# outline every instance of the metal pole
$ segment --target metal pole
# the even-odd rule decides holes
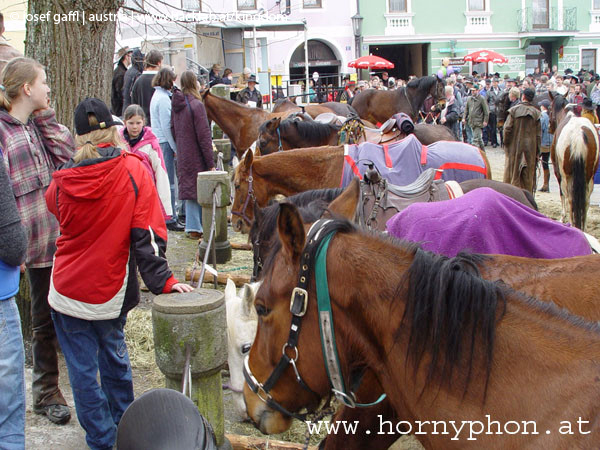
[[[254,56],[253,60],[254,64],[254,72],[258,78],[258,57],[257,53],[258,49],[256,35],[256,26],[253,26],[253,36]]]
[[[308,52],[308,45],[307,28],[307,24],[305,20],[304,27],[304,36],[305,70],[305,94],[308,94],[309,86],[309,75]],[[309,99],[307,95],[304,98],[304,103],[308,103]]]

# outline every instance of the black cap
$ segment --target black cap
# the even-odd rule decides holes
[[[75,108],[74,116],[75,128],[77,135],[83,135],[96,130],[105,129],[118,124],[113,118],[107,106],[102,100],[95,98],[86,98]],[[89,125],[89,115],[92,114],[96,117],[98,124],[94,126]]]
[[[531,89],[532,88],[528,88],[524,90],[523,90],[522,94],[529,102],[533,101],[533,100],[535,96],[535,90]]]
[[[595,108],[591,99],[588,97],[583,100],[582,105],[583,109],[590,110],[594,110]]]
[[[564,73],[567,74],[572,74],[573,72],[573,70],[569,68],[565,69]]]

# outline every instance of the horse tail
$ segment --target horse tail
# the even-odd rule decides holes
[[[573,181],[571,195],[571,201],[573,218],[575,227],[583,230],[587,209],[587,188],[588,182],[586,172],[586,164],[588,152],[592,151],[596,151],[596,140],[592,134],[592,130],[585,126],[582,126],[582,141],[575,140],[573,147],[575,151],[571,154],[572,174]],[[595,149],[590,149],[591,145]]]

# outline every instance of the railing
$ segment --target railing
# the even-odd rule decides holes
[[[414,35],[414,28],[412,23],[413,13],[389,13],[385,15],[387,24],[385,30],[385,35]]]
[[[492,33],[491,18],[492,13],[490,11],[476,12],[466,11],[465,14],[466,18],[465,33]]]
[[[577,7],[563,8],[551,7],[546,14],[537,9],[528,7],[517,11],[517,15],[518,31],[522,33],[544,31],[577,31]]]

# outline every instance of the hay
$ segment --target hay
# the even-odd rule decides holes
[[[128,313],[128,317],[125,329],[125,336],[131,364],[132,367],[138,369],[147,369],[158,370],[155,362],[153,333],[151,315],[151,311],[147,309],[135,308]]]

